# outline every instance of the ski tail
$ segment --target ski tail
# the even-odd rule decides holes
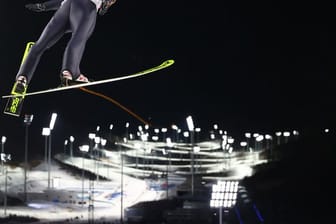
[[[16,81],[12,89],[11,94],[14,96],[10,98],[9,98],[6,105],[4,112],[6,114],[7,114],[19,117],[21,113],[22,107],[23,107],[24,97],[27,91],[27,84],[23,89],[21,88],[18,92],[19,87],[17,82]],[[34,44],[34,42],[28,42],[26,45],[26,46],[22,59],[21,64],[24,62],[31,48]]]

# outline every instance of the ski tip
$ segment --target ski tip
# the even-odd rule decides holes
[[[174,64],[175,61],[173,59],[169,59],[169,60],[164,61],[162,65],[166,66],[170,66],[170,65]]]

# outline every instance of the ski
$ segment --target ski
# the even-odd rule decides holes
[[[20,116],[24,100],[25,94],[27,90],[27,86],[23,89],[22,93],[17,93],[16,91],[17,87],[17,83],[15,83],[13,87],[11,92],[11,96],[7,101],[4,111],[5,114],[7,114],[15,116]],[[26,45],[26,46],[23,57],[21,63],[22,64],[26,58],[31,48],[34,44],[34,42],[28,42]]]
[[[113,78],[96,81],[91,82],[72,85],[68,86],[52,88],[50,89],[33,92],[29,92],[19,95],[12,95],[14,94],[2,96],[2,98],[8,98],[12,99],[13,98],[22,97],[22,99],[25,97],[29,96],[42,94],[54,92],[67,90],[77,88],[90,86],[102,84],[107,83],[129,79],[141,76],[161,70],[170,66],[174,64],[174,60],[170,59],[163,62],[159,65],[139,72],[133,74],[125,75]]]

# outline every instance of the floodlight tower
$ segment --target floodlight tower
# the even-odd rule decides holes
[[[90,143],[89,147],[90,149],[89,150],[91,159],[93,156],[93,142],[96,136],[96,134],[94,133],[89,133],[88,137],[89,137]]]
[[[48,158],[47,160],[48,156],[47,157],[48,149],[48,138],[50,134],[50,129],[48,128],[43,128],[42,131],[42,136],[45,136],[45,150],[44,154],[45,158],[45,164],[47,164]]]
[[[237,198],[238,186],[239,182],[237,181],[231,180],[233,181],[218,181],[217,183],[212,186],[211,198],[210,203],[210,207],[219,209],[219,224],[222,224],[222,212],[223,208],[225,209],[229,209],[235,206]]]
[[[113,124],[110,124],[109,127],[109,139],[112,143],[112,134]]]
[[[90,148],[89,145],[83,145],[79,147],[80,150],[82,154],[82,208],[84,204],[84,171],[85,173],[84,168],[84,153],[88,153]]]
[[[50,178],[51,162],[51,147],[52,131],[53,129],[56,121],[57,115],[57,113],[52,113],[52,114],[49,126],[50,132],[49,138],[49,142],[48,159],[48,190],[50,187]]]
[[[2,159],[2,157],[4,154],[4,145],[6,141],[6,137],[4,136],[2,136],[1,141],[1,157]],[[1,168],[1,172],[4,173],[4,166],[3,162],[5,162],[1,159]]]
[[[72,162],[73,154],[73,143],[75,139],[73,136],[70,136],[69,141],[70,139],[70,156]]]
[[[191,116],[188,116],[186,119],[188,128],[190,133],[191,149],[191,191],[193,197],[194,195],[194,125],[193,120]]]
[[[99,146],[101,139],[101,138],[97,136],[94,138],[95,146],[94,148],[96,149],[95,158],[95,169],[94,171],[96,175],[96,180],[99,181],[99,149],[100,151]]]
[[[68,142],[67,138],[64,142],[64,152],[63,153],[65,157],[66,154],[66,147],[68,143]]]
[[[3,200],[4,212],[4,216],[8,215],[7,214],[7,187],[8,171],[8,167],[6,166],[5,165],[4,170],[5,184],[4,196]],[[9,154],[4,154],[4,152],[1,156],[1,161],[6,162],[7,160],[11,160],[11,155]],[[6,137],[3,136],[1,140],[1,143],[4,144],[6,140]]]
[[[33,120],[33,115],[26,115],[24,116],[25,134],[25,154],[24,159],[25,157],[24,168],[24,202],[27,202],[27,175],[28,157],[28,129],[31,124]]]
[[[129,122],[126,122],[125,126],[126,130],[126,137],[125,135],[126,139],[127,141],[129,137],[129,135],[128,137],[129,133],[129,124],[130,126]]]

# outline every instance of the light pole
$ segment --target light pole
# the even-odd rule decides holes
[[[0,157],[3,167],[2,166],[3,170],[2,171],[5,175],[5,184],[4,197],[3,201],[4,205],[4,216],[8,215],[7,214],[7,181],[8,175],[7,168],[8,170],[7,166],[4,166],[4,162],[6,162],[6,160],[10,160],[11,159],[11,155],[9,153],[8,155],[4,154],[4,150],[2,150],[1,157]],[[2,135],[1,142],[3,146],[6,141],[6,137]]]
[[[89,147],[90,156],[92,159],[93,153],[93,148],[92,144],[94,140],[96,135],[93,133],[89,133],[88,137],[89,137],[90,144]]]
[[[8,167],[6,167],[8,166],[4,167],[5,184],[4,197],[3,201],[4,205],[4,216],[8,215],[7,214],[7,188],[8,172]],[[5,155],[7,154],[2,154],[1,159],[1,161],[6,162],[6,160],[11,160],[11,155],[9,154]],[[2,139],[3,144],[5,140],[6,139]]]
[[[196,142],[200,142],[200,136],[201,128],[195,128],[196,136]]]
[[[66,155],[66,147],[68,143],[68,142],[67,138],[64,142],[64,155]]]
[[[169,165],[168,160],[168,150],[164,148],[162,149],[162,153],[165,157],[166,155],[166,198],[167,200],[169,195],[168,194],[168,168],[169,170],[168,163]]]
[[[250,141],[252,134],[248,132],[246,133],[245,134],[247,144],[246,146],[247,152],[249,150],[250,146]]]
[[[118,138],[117,140],[118,142],[118,147],[120,154],[121,165],[120,168],[121,169],[120,176],[121,180],[120,181],[120,195],[121,193],[120,202],[120,213],[121,211],[120,218],[120,222],[121,224],[125,223],[123,221],[123,194],[124,196],[123,191],[124,186],[123,175],[124,175],[123,172],[124,161],[123,152],[121,147],[121,143]],[[124,138],[124,142],[126,143],[127,142],[127,138]]]
[[[264,140],[264,136],[262,135],[258,135],[255,139],[256,144],[255,149],[256,147],[256,151],[260,151],[264,149],[263,148],[262,141]]]
[[[168,129],[166,128],[161,128],[161,131],[163,136],[162,137],[162,141],[165,141],[166,135],[166,133]]]
[[[269,159],[271,160],[273,159],[273,155],[271,154],[273,154],[272,149],[273,148],[272,143],[273,137],[271,135],[267,134],[265,136],[266,146],[265,150],[269,152]]]
[[[88,153],[89,151],[89,147],[90,149],[89,145],[83,145],[79,147],[80,150],[82,154],[82,208],[84,204],[84,171],[85,173],[84,168],[84,153]]]
[[[283,135],[285,140],[285,144],[287,144],[290,136],[292,134],[288,131],[284,131],[286,132],[283,132]]]
[[[45,136],[45,150],[44,154],[45,158],[45,165],[47,165],[47,157],[48,159],[47,153],[48,149],[47,151],[48,147],[48,137],[50,134],[50,129],[48,128],[43,128],[42,131],[42,136]]]
[[[6,137],[4,136],[2,136],[1,141],[1,156],[4,155],[4,145],[6,141]],[[4,165],[3,162],[4,162],[1,158],[1,172],[4,173]]]
[[[5,172],[5,184],[4,199],[4,216],[8,215],[7,214],[7,178],[8,174],[7,165],[4,172]]]
[[[49,138],[49,142],[48,159],[48,189],[50,189],[50,181],[51,183],[50,179],[51,163],[51,143],[52,135],[51,131],[53,130],[56,120],[57,116],[57,113],[52,113],[52,114],[49,126],[50,132]]]
[[[191,150],[191,193],[193,197],[194,195],[194,125],[193,120],[191,116],[188,116],[186,119],[188,128],[190,132]]]
[[[280,145],[281,143],[281,138],[282,132],[278,131],[280,132],[276,132],[275,134],[277,137],[277,145]]]
[[[70,136],[69,141],[70,139],[70,156],[72,162],[73,154],[73,143],[75,139],[73,136]]]
[[[24,201],[26,204],[27,200],[27,175],[28,157],[28,128],[31,124],[33,120],[33,115],[26,115],[24,116],[25,134],[25,154],[24,159],[25,157],[24,168]]]
[[[97,175],[96,180],[99,181],[99,160],[98,162],[99,156],[99,148],[100,140],[101,138],[97,136],[94,139],[95,143],[95,147],[94,148],[96,149],[95,158],[95,167],[96,177]]]
[[[109,139],[112,143],[112,134],[113,124],[110,124],[109,127]]]
[[[178,131],[179,129],[177,125],[173,124],[172,124],[171,128],[174,130],[175,136],[174,141],[177,142],[178,142]]]
[[[104,149],[106,153],[105,146],[106,146],[107,140],[102,138],[101,139],[101,143],[102,149]],[[108,173],[107,177],[109,178],[109,163],[107,166],[107,175]]]
[[[125,135],[126,139],[127,140],[128,140],[129,130],[129,122],[127,122],[125,126],[126,128],[126,137]]]
[[[166,194],[167,200],[169,196],[169,171],[171,163],[170,158],[170,153],[172,146],[173,148],[173,142],[172,144],[171,138],[166,138],[166,144],[167,148],[166,153],[167,159],[166,163],[167,162],[166,179],[166,186],[167,184]]]

